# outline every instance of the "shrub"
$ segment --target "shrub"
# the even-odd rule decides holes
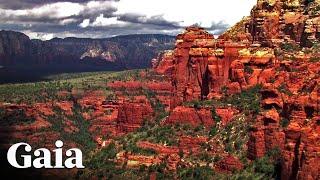
[[[207,162],[211,161],[212,159],[210,155],[206,152],[202,152],[204,153],[199,153],[201,154],[197,155],[198,156],[200,160]]]
[[[85,153],[87,153],[94,149],[96,146],[94,141],[89,131],[90,127],[90,122],[84,119],[81,112],[81,107],[78,105],[76,103],[73,109],[73,114],[75,114],[71,117],[69,118],[72,120],[79,130],[78,132],[71,134],[64,134],[65,138],[71,138],[72,140],[73,141],[80,145],[82,145],[85,150]]]
[[[164,175],[165,171],[164,173],[166,166],[166,164],[164,163],[159,163],[161,164],[157,164],[149,166],[149,172],[156,172],[163,173]]]
[[[193,106],[196,110],[197,109],[201,108],[201,106],[199,102],[200,101],[194,101]]]
[[[179,153],[178,154],[180,157],[181,159],[184,155],[184,153],[182,149],[179,149]]]
[[[221,89],[221,93],[226,94],[228,91],[228,87],[226,86],[222,86]]]
[[[114,166],[111,159],[113,159],[115,158],[117,153],[116,148],[114,143],[110,143],[106,148],[100,149],[102,150],[95,154],[94,154],[87,164],[88,167],[94,169],[99,169],[106,168],[112,166]]]
[[[311,9],[311,15],[315,16],[316,15],[319,13],[320,9],[320,5],[316,6],[315,8]]]
[[[258,159],[254,162],[255,166],[255,171],[261,173],[265,174],[269,176],[272,176],[274,173],[275,166],[274,165],[268,157],[263,157]]]
[[[245,66],[244,70],[245,72],[246,73],[251,74],[255,71],[249,66]]]
[[[259,93],[262,86],[260,85],[256,85],[256,86],[249,89],[241,92],[240,94],[236,94],[228,97],[225,97],[224,101],[229,104],[231,104],[235,106],[240,109],[247,114],[252,114],[250,113],[257,114],[260,112],[260,106],[261,94]]]
[[[277,166],[279,162],[278,160],[279,160],[280,149],[278,148],[274,148],[270,150],[269,150],[264,157],[257,159],[254,162],[254,167],[256,172],[264,174],[269,178],[274,177],[278,174],[275,173],[279,173],[276,170]]]
[[[215,155],[213,158],[213,162],[218,162],[223,159],[222,158],[222,157],[218,155]]]
[[[216,113],[216,109],[213,107],[212,106],[211,113],[212,119],[217,122],[220,122],[221,121],[221,117]]]
[[[203,125],[198,125],[200,126],[195,127],[194,131],[197,132],[199,132],[205,128]]]
[[[294,51],[299,51],[300,49],[298,45],[287,42],[282,44],[281,43],[281,47],[280,45],[281,49],[282,49],[289,52]]]
[[[201,166],[195,166],[197,167],[187,168],[182,168],[178,169],[178,179],[190,179],[205,180],[214,179],[214,175],[215,175],[214,171],[209,167],[208,166],[204,166],[200,167]]]
[[[134,138],[132,137],[128,139],[122,139],[121,145],[122,143],[123,147],[123,151],[124,150],[128,152],[131,152],[135,154],[148,155],[154,155],[157,153],[152,149],[143,149],[139,147],[136,144],[138,140],[139,142],[140,138],[138,137]]]
[[[235,141],[234,146],[235,150],[237,150],[238,151],[239,149],[240,151],[243,145],[243,141],[241,140],[236,140],[238,141]]]
[[[185,102],[182,104],[185,106],[197,108],[206,107],[211,107],[215,102],[212,100],[206,100],[202,101],[196,100],[191,100],[193,101]]]
[[[280,122],[281,127],[286,128],[289,124],[289,120],[285,118],[282,118]]]
[[[277,88],[279,92],[286,94],[289,96],[292,96],[292,94],[285,83],[283,83]]]
[[[213,127],[210,129],[209,136],[213,137],[214,136],[218,133],[218,129],[215,127]]]
[[[320,62],[320,57],[311,57],[309,61],[312,62],[317,63],[315,62]]]

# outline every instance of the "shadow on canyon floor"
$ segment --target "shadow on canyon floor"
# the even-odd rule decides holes
[[[84,73],[91,72],[112,71],[120,71],[125,69],[118,66],[111,66],[113,67],[107,66],[64,66],[66,67],[58,66],[43,66],[41,67],[4,67],[0,68],[0,84],[13,83],[25,83],[32,82],[45,81],[52,80],[49,76],[54,76],[59,74],[68,73]]]

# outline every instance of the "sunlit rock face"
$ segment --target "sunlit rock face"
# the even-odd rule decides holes
[[[230,42],[226,42],[223,40],[217,40],[210,34],[202,28],[193,26],[187,28],[185,32],[177,36],[176,47],[170,61],[164,60],[167,62],[173,62],[174,69],[172,75],[172,82],[176,96],[176,97],[173,101],[173,107],[184,101],[190,101],[196,99],[205,99],[210,94],[220,91],[220,88],[228,82],[229,78],[229,71],[231,63],[234,60],[239,56],[238,50],[247,47],[247,42],[242,42],[234,43]]]
[[[293,41],[299,43],[303,46],[307,46],[310,47],[315,41],[319,40],[320,27],[319,24],[319,1],[301,0],[294,0],[290,1],[284,0],[259,0],[256,6],[252,9],[250,21],[246,25],[246,32],[249,32],[252,36],[254,41],[258,42],[262,44],[270,47],[275,46],[280,42],[286,41]]]

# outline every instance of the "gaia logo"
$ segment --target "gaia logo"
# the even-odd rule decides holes
[[[9,149],[7,153],[7,160],[13,167],[18,168],[28,168],[32,167],[37,168],[56,168],[54,169],[63,168],[85,168],[82,163],[82,152],[80,149],[74,148],[67,150],[65,154],[67,157],[63,164],[63,143],[60,139],[55,142],[56,149],[53,150],[53,155],[55,159],[55,164],[52,164],[51,157],[51,151],[45,148],[36,149],[33,153],[33,157],[31,154],[32,148],[29,144],[25,143],[19,143],[12,145]],[[18,148],[23,148],[24,146],[24,151],[23,155],[20,155],[19,158],[22,158],[22,162],[18,163],[17,160],[17,152]]]

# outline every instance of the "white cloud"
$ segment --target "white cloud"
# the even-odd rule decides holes
[[[0,9],[0,16],[10,18],[26,16],[31,17],[43,17],[60,19],[61,18],[67,18],[73,16],[78,16],[84,14],[90,14],[94,15],[107,9],[114,8],[118,9],[114,16],[128,13],[145,15],[145,17],[141,17],[140,21],[147,21],[147,18],[151,18],[155,16],[161,16],[169,22],[177,22],[182,26],[188,26],[197,23],[205,27],[210,27],[213,22],[219,22],[221,21],[230,24],[234,24],[240,20],[244,16],[249,15],[251,9],[256,2],[256,0],[224,0],[220,1],[216,0],[199,0],[195,1],[175,0],[122,0],[118,1],[90,1],[87,3],[59,2],[44,5],[29,9],[14,10],[6,9]],[[98,16],[96,25],[102,24],[124,23],[114,18],[106,18]]]
[[[84,19],[82,23],[79,24],[80,27],[84,28],[88,27],[90,23],[90,19]]]
[[[118,10],[115,14],[135,13],[145,15],[148,17],[159,15],[163,15],[164,19],[171,22],[178,22],[182,26],[188,26],[197,23],[207,28],[211,27],[212,23],[221,21],[231,25],[239,21],[242,17],[250,14],[250,10],[256,2],[256,0],[197,0],[195,1],[177,0],[120,0],[117,6]]]
[[[38,17],[57,18],[62,18],[69,17],[75,15],[79,15],[82,10],[83,12],[84,8],[85,7],[77,3],[63,2],[57,2],[59,3],[54,3],[41,6],[30,9],[14,10],[0,9],[0,12],[7,16],[12,17],[26,16],[31,17]]]
[[[77,22],[77,20],[73,18],[67,18],[69,19],[64,19],[60,21],[59,22],[60,25],[66,25],[72,23]]]
[[[56,19],[67,18],[73,16],[78,16],[84,14],[88,14],[93,13],[98,11],[107,10],[113,8],[114,8],[114,2],[112,1],[90,1],[87,3],[82,3],[64,2],[60,2],[52,3],[36,7],[29,9],[21,9],[17,10],[5,9],[0,9],[0,15],[3,17],[14,19],[14,18],[28,16],[26,17],[33,18],[43,18],[43,17],[47,18]]]
[[[101,26],[105,26],[120,25],[124,25],[128,23],[121,21],[119,21],[117,17],[113,17],[107,18],[103,16],[105,15],[101,14],[100,14],[90,26],[96,27]]]
[[[53,38],[54,38],[54,34],[50,33],[43,33],[28,31],[23,31],[23,33],[27,34],[30,38],[31,39],[38,39],[45,40],[49,40]]]

